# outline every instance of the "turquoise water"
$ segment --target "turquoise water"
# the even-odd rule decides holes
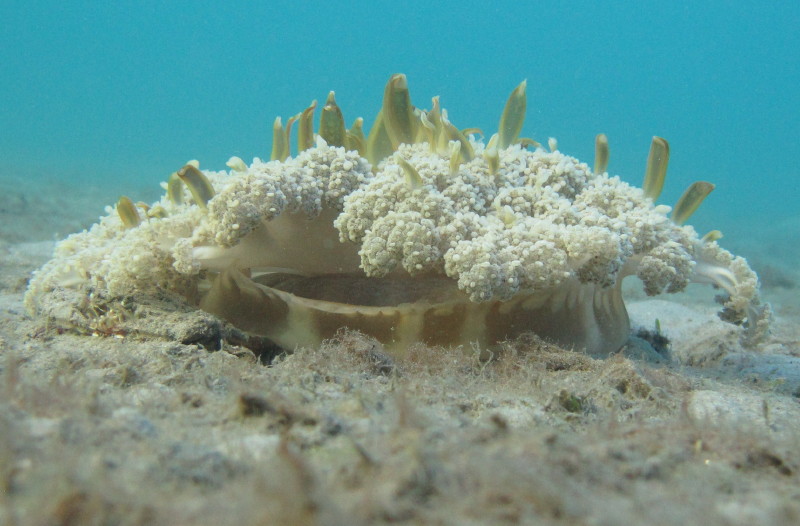
[[[198,158],[205,168],[222,168],[231,154],[246,158],[269,156],[272,121],[276,115],[290,116],[333,89],[349,123],[358,115],[370,122],[379,106],[384,84],[391,73],[407,73],[414,102],[423,108],[438,93],[457,127],[477,126],[492,134],[507,95],[522,79],[528,79],[528,117],[523,134],[545,142],[549,136],[558,138],[561,150],[591,162],[595,133],[608,133],[612,150],[610,170],[639,185],[652,134],[664,136],[671,142],[670,174],[663,201],[671,204],[691,181],[702,179],[717,182],[717,189],[693,220],[700,231],[797,216],[800,146],[800,2],[755,3],[732,1],[648,3],[620,2],[408,2],[403,10],[400,3],[381,1],[322,2],[27,2],[4,2],[0,8],[0,54],[3,74],[0,84],[0,175],[57,176],[77,181],[104,179],[125,186],[135,181],[156,184],[189,159]]]

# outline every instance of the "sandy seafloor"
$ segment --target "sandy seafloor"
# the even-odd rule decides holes
[[[647,299],[631,282],[627,301],[634,325],[653,330],[656,318],[670,342],[672,361],[667,364],[619,355],[602,361],[533,341],[517,342],[491,363],[479,363],[466,352],[418,348],[405,360],[392,361],[365,338],[350,334],[319,349],[304,349],[264,366],[249,350],[228,344],[216,352],[170,339],[76,334],[28,316],[21,301],[30,273],[49,258],[56,239],[89,226],[118,195],[114,188],[73,188],[67,182],[43,184],[5,178],[0,205],[0,525],[159,524],[618,524],[800,524],[800,275],[797,270],[800,218],[744,232],[722,244],[747,257],[763,279],[763,297],[772,304],[775,315],[771,336],[754,350],[741,347],[738,329],[715,318],[714,290],[697,286],[682,294]],[[191,316],[171,323],[192,325]]]

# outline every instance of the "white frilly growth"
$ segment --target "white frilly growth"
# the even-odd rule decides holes
[[[726,321],[737,324],[747,323],[747,338],[754,343],[760,341],[768,331],[772,315],[770,305],[760,303],[758,291],[759,287],[757,275],[749,266],[744,258],[733,255],[719,246],[716,241],[703,243],[698,241],[695,255],[696,261],[691,278],[694,282],[711,284],[724,290],[726,294],[718,298],[724,307],[719,316]]]
[[[743,258],[735,258],[714,243],[701,243],[691,227],[672,224],[664,206],[655,206],[639,189],[606,174],[595,175],[587,165],[559,152],[529,151],[517,145],[499,151],[499,168],[491,172],[482,154],[483,145],[474,141],[475,157],[452,171],[448,154],[431,153],[427,144],[403,145],[374,170],[359,154],[321,143],[283,162],[255,160],[248,166],[236,161],[231,172],[204,172],[216,191],[205,211],[193,204],[187,192],[183,204],[174,204],[163,198],[157,204],[167,215],[148,217],[136,228],[125,228],[114,209],[89,231],[71,236],[59,244],[54,259],[33,276],[27,298],[33,311],[37,300],[58,287],[85,287],[97,294],[115,296],[140,291],[171,291],[190,298],[196,295],[205,270],[268,267],[313,274],[360,271],[376,277],[400,273],[450,276],[472,301],[506,300],[521,292],[552,291],[566,282],[602,287],[616,286],[624,276],[634,274],[642,280],[647,294],[681,291],[690,280],[710,282],[726,291],[724,316],[731,321],[766,327],[767,309],[759,307],[756,277]],[[411,186],[399,159],[403,159],[420,175]]]
[[[452,277],[474,302],[509,298],[518,292],[551,289],[572,278],[609,287],[617,282],[627,259],[645,263],[646,270],[640,273],[648,293],[681,290],[691,275],[692,235],[676,226],[637,189],[606,175],[593,175],[588,166],[558,152],[530,151],[514,146],[500,152],[500,167],[493,175],[480,155],[451,175],[448,159],[430,154],[425,145],[404,146],[383,163],[373,179],[344,199],[344,210],[335,222],[343,242],[359,242],[362,267],[369,276],[382,276],[401,268],[410,273],[435,271]],[[407,185],[396,157],[400,156],[416,169],[424,184],[417,189]],[[474,144],[478,153],[483,146]]]
[[[244,237],[266,221],[271,220],[285,211],[302,213],[311,218],[317,216],[325,206],[341,210],[343,199],[363,184],[371,175],[369,164],[355,152],[345,152],[344,148],[335,148],[319,145],[283,162],[275,161],[266,162],[256,159],[246,171],[231,174],[231,182],[209,202],[208,230],[213,233],[215,243],[224,247],[234,246]]]

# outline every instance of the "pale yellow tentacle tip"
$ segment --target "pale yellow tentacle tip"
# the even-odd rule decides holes
[[[170,177],[167,183],[167,196],[170,202],[176,205],[181,205],[184,201],[184,190],[183,192],[184,185],[177,173],[178,172],[173,172]]]
[[[363,118],[357,117],[350,129],[346,131],[345,140],[345,148],[349,151],[357,151],[361,157],[366,157],[366,138],[363,131]]]
[[[325,104],[321,112],[319,134],[326,142],[329,145],[335,147],[341,147],[345,146],[346,140],[346,131],[345,124],[342,112],[335,100],[335,95],[334,91],[330,91]]]
[[[715,186],[711,183],[703,181],[698,181],[689,186],[679,199],[675,205],[671,217],[673,222],[679,225],[683,225],[690,216],[695,212],[706,197],[714,190]]]
[[[405,74],[396,74],[391,76],[385,88],[382,110],[386,131],[391,142],[393,150],[397,150],[400,144],[413,144],[416,133],[415,125],[417,120],[413,112],[413,107],[411,103],[407,80]]]
[[[527,81],[523,80],[510,94],[503,111],[498,128],[499,141],[498,148],[504,149],[516,142],[523,127],[527,105],[526,92]]]
[[[610,154],[608,139],[606,135],[600,132],[595,139],[595,157],[594,174],[602,174],[607,172],[607,170]]]
[[[124,226],[129,229],[137,227],[141,222],[141,218],[136,208],[136,206],[131,199],[125,196],[121,196],[117,203],[116,210]]]
[[[700,240],[704,243],[709,243],[717,241],[724,237],[721,231],[717,230],[712,230],[705,234]]]
[[[449,172],[451,175],[457,173],[461,164],[463,160],[461,153],[461,143],[457,141],[451,141],[449,144]]]
[[[652,140],[648,158],[644,181],[642,186],[644,191],[645,196],[650,198],[655,201],[659,197],[662,192],[667,170],[669,159],[669,145],[666,140],[655,135]]]
[[[289,155],[288,132],[284,128],[282,122],[281,117],[276,117],[273,123],[273,140],[272,145],[271,160],[284,161]]]
[[[177,176],[185,183],[194,199],[195,203],[203,209],[206,209],[207,204],[213,197],[215,192],[210,182],[207,178],[197,167],[192,164],[187,164],[177,172]]]
[[[315,145],[314,136],[313,118],[314,112],[317,106],[317,101],[313,100],[309,106],[301,114],[298,120],[298,153],[311,148]]]
[[[232,170],[236,172],[243,172],[247,171],[247,166],[245,162],[241,158],[237,156],[232,156],[225,164]]]
[[[410,189],[417,189],[423,186],[424,183],[422,178],[414,167],[404,159],[398,156],[397,159],[399,164],[403,170],[405,176],[405,180]]]
[[[527,137],[523,137],[516,142],[524,148],[531,148],[536,149],[541,148],[541,144],[539,142]]]
[[[494,134],[488,142],[483,154],[484,160],[486,161],[488,168],[490,174],[494,175],[498,172],[500,164],[500,158],[498,149],[499,141],[499,134]]]

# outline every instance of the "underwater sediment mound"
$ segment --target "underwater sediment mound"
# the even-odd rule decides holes
[[[33,276],[26,297],[27,309],[69,325],[113,325],[115,317],[136,316],[135,296],[167,297],[218,316],[250,334],[266,337],[284,348],[318,344],[345,326],[373,335],[389,349],[400,354],[412,343],[489,347],[529,331],[561,345],[601,356],[616,351],[627,341],[630,329],[620,285],[626,276],[638,275],[648,295],[681,291],[692,280],[723,288],[723,319],[744,326],[750,339],[765,332],[770,310],[759,302],[757,277],[744,260],[720,248],[716,231],[701,237],[685,222],[714,186],[705,182],[694,183],[673,208],[655,204],[663,185],[669,154],[668,142],[656,136],[652,143],[643,190],[607,174],[608,143],[604,135],[597,136],[594,168],[560,152],[551,138],[546,149],[531,139],[520,138],[527,103],[525,81],[512,91],[500,118],[499,131],[484,144],[477,129],[456,129],[436,97],[428,111],[412,106],[405,75],[393,75],[386,86],[383,105],[366,137],[360,117],[348,130],[331,91],[314,128],[315,102],[285,123],[276,118],[271,161],[229,159],[229,171],[201,171],[197,162],[190,162],[164,183],[165,195],[155,204],[136,203],[124,197],[90,230],[74,234],[57,245],[54,258]],[[292,157],[291,128],[297,128],[297,151]]]

